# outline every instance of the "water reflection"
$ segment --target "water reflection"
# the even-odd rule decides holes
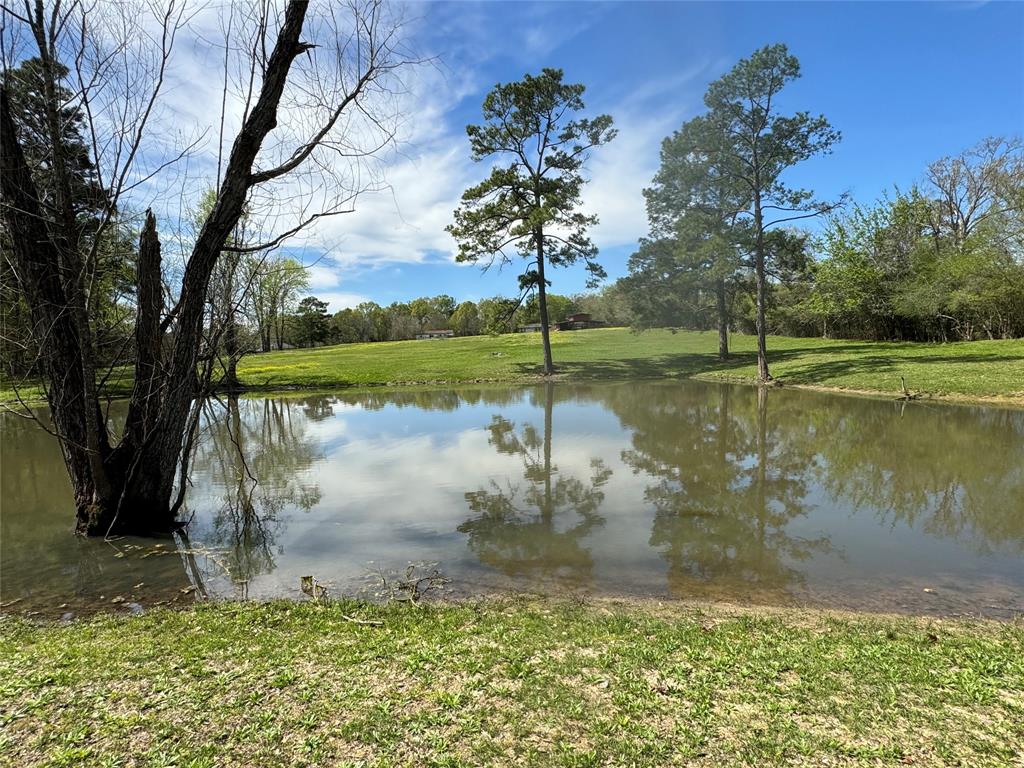
[[[185,515],[202,515],[213,506],[212,523],[205,541],[204,556],[234,584],[236,597],[247,598],[249,582],[259,576],[275,569],[274,544],[290,513],[311,510],[321,499],[320,488],[303,473],[324,457],[318,443],[309,436],[307,424],[333,417],[331,400],[322,397],[306,400],[241,400],[236,396],[223,401],[211,400],[205,405],[204,422],[208,431],[197,447],[193,484],[221,491],[218,498],[189,495]]]
[[[604,498],[602,487],[612,474],[600,458],[593,458],[587,480],[561,474],[552,459],[553,384],[546,384],[540,392],[543,403],[543,431],[528,423],[517,432],[515,423],[496,413],[488,427],[490,445],[501,454],[518,457],[522,463],[522,479],[503,478],[500,482],[492,479],[488,488],[468,492],[464,495],[473,516],[457,529],[468,536],[468,544],[482,562],[512,577],[530,576],[577,587],[590,584],[594,558],[581,541],[605,521],[597,512]]]
[[[808,514],[805,506],[809,477],[816,466],[809,433],[787,429],[784,409],[778,408],[769,419],[768,389],[758,389],[756,397],[731,398],[733,389],[724,387],[659,388],[640,404],[623,390],[608,403],[632,434],[632,449],[623,452],[623,459],[637,473],[656,480],[644,490],[645,499],[656,509],[649,543],[668,561],[669,592],[682,597],[709,592],[721,596],[735,593],[739,587],[762,598],[777,599],[805,581],[799,563],[832,548],[828,536],[804,537],[792,535],[788,526],[794,518]]]
[[[904,409],[892,402],[688,382],[378,391],[321,396],[234,399],[208,402],[187,497],[188,540],[85,542],[71,536],[70,494],[53,438],[27,422],[3,416],[0,564],[0,601],[53,615],[100,606],[119,609],[212,597],[298,596],[300,576],[312,574],[338,592],[356,591],[369,567],[401,568],[409,561],[435,561],[462,591],[509,587],[823,604],[940,613],[965,611],[1006,616],[1024,606],[1024,411],[912,403]]]
[[[978,551],[1024,555],[1024,411],[976,407],[949,408],[923,404],[918,407],[868,407],[861,401],[854,407],[840,407],[834,398],[801,415],[823,438],[817,448],[827,465],[817,477],[834,501],[855,512],[874,513],[881,524],[919,528],[931,535],[961,541]]]

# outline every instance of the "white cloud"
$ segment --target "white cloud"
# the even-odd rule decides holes
[[[321,300],[328,302],[330,312],[335,313],[343,309],[355,307],[361,303],[371,300],[371,297],[355,293],[327,291],[319,291],[312,288],[312,292]]]
[[[659,152],[662,140],[679,127],[684,119],[697,110],[703,88],[697,79],[711,68],[706,62],[660,80],[650,80],[629,91],[612,103],[601,107],[600,111],[612,114],[619,133],[611,143],[595,150],[589,164],[590,183],[585,187],[583,195],[587,213],[596,213],[600,220],[591,236],[601,249],[634,243],[649,230],[642,190],[650,184],[660,162]]]
[[[330,301],[333,312],[367,298],[345,289],[346,280],[360,272],[389,265],[454,258],[455,244],[445,230],[465,188],[486,174],[486,167],[472,163],[461,119],[454,114],[468,100],[476,105],[492,83],[485,73],[494,59],[512,59],[535,71],[539,60],[552,58],[559,47],[586,30],[604,11],[594,6],[565,24],[565,14],[548,5],[525,6],[523,24],[513,31],[497,28],[493,16],[479,6],[433,6],[408,28],[427,57],[439,50],[446,55],[440,63],[416,67],[405,72],[403,85],[388,104],[399,116],[397,144],[352,171],[351,183],[380,189],[357,197],[352,213],[323,219],[287,244],[309,264],[311,290]],[[588,102],[588,113],[612,113],[620,133],[612,143],[595,151],[587,171],[591,179],[584,192],[584,210],[601,218],[592,235],[600,249],[634,243],[648,229],[641,191],[656,171],[660,142],[698,102],[700,89],[694,81],[708,69],[703,65],[657,81],[644,81],[631,87],[605,83],[603,91],[625,88],[604,103]],[[187,163],[169,174],[162,187],[152,184],[140,190],[136,207],[141,210],[163,195],[163,216],[170,221],[182,212],[181,202],[166,191],[178,183],[186,200],[214,181],[221,93],[217,45],[221,23],[214,8],[195,17],[191,37],[180,44],[167,79],[163,102],[165,113],[174,116],[168,135],[187,125],[183,135],[205,130],[207,139]],[[289,179],[277,191],[284,202],[269,207],[261,226],[268,237],[294,225],[297,202],[335,193],[338,188],[303,186],[302,179]],[[290,152],[289,140],[302,124],[286,114],[272,137],[280,143],[277,154]],[[230,93],[225,145],[228,149],[241,117],[240,95]],[[264,153],[263,164],[273,163],[274,148]],[[332,159],[347,169],[349,160]]]

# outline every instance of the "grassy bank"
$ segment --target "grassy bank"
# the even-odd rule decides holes
[[[108,617],[67,625],[34,626],[14,618],[0,621],[0,761],[7,765],[327,765],[564,765],[1010,765],[1024,753],[1024,626],[993,623],[777,612],[759,615],[737,612],[521,600],[435,607],[287,604],[207,604],[182,612],[159,612],[137,617]]]
[[[1024,401],[1024,340],[925,344],[843,341],[808,338],[769,337],[769,356],[773,374],[785,384],[878,392],[899,392],[903,376],[909,388],[942,397],[995,398]],[[247,356],[239,367],[239,376],[248,387],[269,389],[291,387],[320,388],[485,381],[528,381],[540,376],[540,334],[513,334],[495,337],[473,337],[436,341],[415,341],[342,345],[311,350],[293,350]],[[717,359],[717,337],[715,333],[650,331],[638,334],[616,328],[553,334],[553,354],[562,378],[577,380],[692,377],[751,382],[756,377],[755,338],[750,336],[732,336],[733,357],[724,363]],[[111,390],[122,393],[131,387],[129,379],[114,380]],[[0,396],[11,399],[9,387]]]

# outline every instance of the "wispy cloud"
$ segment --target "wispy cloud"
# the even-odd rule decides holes
[[[323,219],[288,243],[289,252],[309,264],[311,289],[337,309],[364,301],[363,288],[349,289],[356,278],[391,265],[454,261],[455,246],[445,230],[465,188],[480,179],[487,169],[471,162],[463,123],[477,113],[479,102],[511,61],[532,72],[547,61],[558,62],[558,49],[581,35],[605,13],[604,5],[575,6],[571,15],[562,6],[543,4],[517,6],[523,21],[510,29],[497,23],[493,7],[483,4],[411,6],[422,13],[410,22],[411,46],[433,62],[408,71],[392,106],[399,117],[396,141],[358,172],[369,174],[374,190],[354,199],[351,213]],[[610,144],[595,151],[587,170],[590,180],[584,195],[585,210],[598,215],[601,222],[592,234],[600,249],[634,243],[647,229],[641,191],[657,170],[659,141],[699,106],[699,80],[713,62],[655,80],[601,85],[588,90],[588,113],[612,113],[620,135]],[[139,191],[141,208],[164,200],[164,218],[180,217],[215,179],[218,147],[222,55],[208,42],[220,36],[222,22],[212,10],[195,17],[193,37],[180,47],[168,76],[163,105],[171,117],[168,134],[205,132],[206,138],[170,182]],[[239,94],[229,93],[225,153],[241,121],[242,106]],[[285,228],[291,211],[283,204],[258,223],[266,234]],[[283,199],[306,190],[283,186],[277,190]],[[166,194],[171,184],[178,184],[179,195]]]

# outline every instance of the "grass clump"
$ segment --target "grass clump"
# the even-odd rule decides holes
[[[769,613],[577,603],[520,598],[418,608],[359,604],[215,603],[180,612],[161,611],[135,617],[101,617],[68,625],[34,625],[12,618],[0,623],[0,758],[7,765],[367,766],[826,765],[1010,765],[1024,751],[1024,629],[1018,624],[774,612]]]

